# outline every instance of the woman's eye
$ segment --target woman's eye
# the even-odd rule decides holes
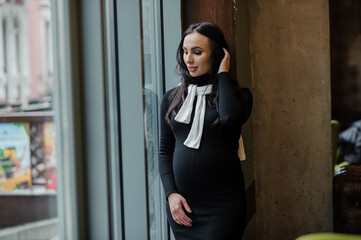
[[[194,53],[197,55],[201,55],[203,53],[200,51],[195,51]]]
[[[183,53],[186,55],[189,53],[185,51]]]

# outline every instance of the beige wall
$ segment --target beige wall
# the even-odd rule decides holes
[[[248,227],[245,239],[252,239],[246,236],[256,236],[256,239],[293,239],[305,233],[327,231],[332,231],[332,182],[331,159],[331,141],[330,58],[329,31],[329,9],[327,0],[310,0],[298,1],[276,0],[238,0],[236,5],[238,18],[243,20],[243,27],[250,26],[250,60],[247,60],[246,47],[248,38],[241,34],[247,34],[247,30],[237,27],[237,51],[238,73],[240,82],[247,86],[251,86],[254,97],[254,106],[250,126],[245,128],[245,134],[250,134],[246,139],[246,146],[253,137],[253,144],[250,148],[248,162],[244,168],[247,185],[254,177],[256,182],[256,210],[255,223]],[[249,23],[246,16],[248,11],[240,9],[248,7]],[[254,174],[247,172],[253,168],[254,163]],[[251,73],[247,72],[251,62]]]

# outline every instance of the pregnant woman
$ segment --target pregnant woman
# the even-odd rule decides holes
[[[242,239],[243,232],[246,224],[246,208],[244,178],[238,153],[239,141],[243,124],[248,120],[252,107],[252,95],[248,88],[240,88],[236,82],[231,80],[228,73],[230,65],[230,56],[224,36],[218,26],[210,22],[201,22],[190,26],[183,35],[177,51],[177,68],[181,76],[181,80],[179,85],[165,94],[162,101],[161,110],[161,132],[159,166],[161,178],[167,200],[167,214],[170,225],[177,240],[228,240]]]

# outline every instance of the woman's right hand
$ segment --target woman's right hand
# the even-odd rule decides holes
[[[169,194],[168,199],[169,204],[171,213],[174,220],[176,222],[181,225],[187,226],[188,227],[192,227],[192,221],[185,213],[183,209],[183,206],[189,214],[190,213],[192,212],[184,197],[177,193],[173,193]]]
[[[221,62],[219,67],[218,74],[222,72],[229,72],[230,66],[230,57],[231,59],[229,52],[224,48],[223,47],[224,54],[225,54]]]

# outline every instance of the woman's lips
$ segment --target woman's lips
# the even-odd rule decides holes
[[[197,69],[197,67],[188,67],[188,70],[191,72],[195,72]]]

